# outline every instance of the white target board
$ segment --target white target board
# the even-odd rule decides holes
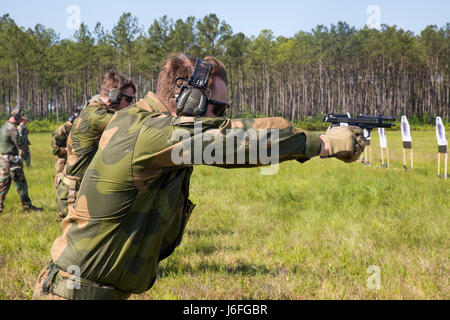
[[[440,174],[441,162],[441,154],[444,154],[444,173],[443,177],[446,181],[447,180],[448,174],[447,175],[448,159],[448,149],[447,142],[445,134],[445,128],[442,121],[441,117],[436,117],[436,134],[438,145],[438,176],[441,177],[443,176]]]
[[[447,146],[447,142],[445,132],[445,128],[442,121],[441,117],[437,117],[436,120],[436,132],[437,142],[439,146]]]
[[[387,139],[385,135],[385,131],[384,128],[378,128],[379,137],[380,143],[380,148],[387,148]]]
[[[401,121],[401,131],[402,135],[403,147],[405,149],[412,149],[412,140],[410,130],[410,126],[408,120],[406,116],[402,116]]]
[[[401,126],[402,138],[403,142],[412,142],[412,140],[410,130],[410,126],[408,120],[406,116],[402,116],[401,121]]]

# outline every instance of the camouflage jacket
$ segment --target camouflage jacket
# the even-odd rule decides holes
[[[318,136],[296,128],[289,122],[281,118],[241,119],[173,117],[154,94],[150,93],[135,105],[119,111],[107,126],[99,144],[99,149],[85,174],[75,206],[69,208],[68,217],[61,223],[61,235],[54,241],[51,251],[53,262],[64,271],[71,265],[79,266],[82,278],[99,283],[109,285],[126,292],[141,293],[149,289],[155,281],[158,262],[170,255],[180,243],[184,229],[194,205],[189,201],[189,181],[193,168],[192,164],[180,164],[174,155],[184,142],[190,143],[201,142],[199,146],[194,145],[200,152],[215,149],[218,154],[224,150],[216,162],[201,160],[195,163],[233,168],[262,165],[259,160],[251,164],[250,146],[245,143],[240,146],[226,147],[221,139],[235,130],[253,129],[259,134],[267,129],[279,130],[278,138],[270,144],[279,143],[279,161],[294,159],[304,162],[320,153],[320,140]],[[243,149],[245,159],[239,164],[225,164],[220,159],[233,158]],[[186,158],[196,158],[187,151],[183,151]],[[186,140],[177,141],[181,133]],[[257,137],[257,143],[264,139],[262,135]],[[207,134],[215,134],[214,142]]]
[[[100,138],[106,126],[109,122],[114,114],[114,110],[110,109],[98,99],[91,99],[89,103],[75,120],[73,124],[67,140],[67,146],[68,152],[66,168],[66,175],[82,178],[89,164],[97,151]]]
[[[22,144],[26,149],[30,144],[31,146],[30,140],[29,142],[28,135],[29,133],[27,128],[26,125],[24,125],[20,124],[18,127],[19,134],[22,140]]]
[[[67,145],[67,141],[69,134],[71,130],[71,127],[68,122],[66,122],[55,130],[52,134],[51,144],[52,150],[53,155],[56,155],[57,157],[66,159],[67,157],[67,153],[66,149]]]
[[[15,124],[7,120],[0,130],[0,146],[2,154],[7,154],[18,155],[20,150],[24,150],[24,146],[18,130]]]

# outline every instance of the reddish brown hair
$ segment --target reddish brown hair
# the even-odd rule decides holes
[[[119,90],[123,90],[128,88],[132,88],[135,94],[136,92],[136,88],[134,83],[132,79],[124,77],[125,76],[120,75],[117,71],[113,69],[108,72],[104,75],[104,79],[101,85],[100,89],[100,93],[103,97],[107,97],[110,90],[114,88]]]
[[[189,79],[194,70],[196,59],[188,56],[182,53],[178,53],[167,58],[163,64],[163,66],[158,78],[157,90],[156,94],[166,106],[173,111],[176,109],[176,100],[175,95],[179,93],[180,90],[174,82],[176,78],[182,78]],[[212,93],[214,89],[212,85],[214,82],[215,77],[217,77],[224,81],[227,86],[228,83],[227,72],[223,63],[214,57],[208,56],[203,59],[212,65],[210,77],[207,86]]]

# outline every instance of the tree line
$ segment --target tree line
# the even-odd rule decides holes
[[[191,17],[174,21],[166,16],[156,19],[148,29],[141,26],[137,18],[125,12],[109,32],[99,22],[92,31],[83,22],[72,39],[61,39],[55,31],[40,24],[28,29],[18,26],[7,13],[0,18],[0,112],[7,114],[18,105],[34,119],[65,116],[97,93],[104,74],[113,68],[133,78],[137,87],[137,96],[142,97],[150,90],[155,91],[158,73],[165,57],[176,52],[183,52],[194,57],[215,56],[225,62],[229,77],[229,98],[233,105],[229,116],[259,115],[264,116],[282,116],[294,121],[329,112],[341,112],[394,115],[420,116],[430,120],[437,115],[448,121],[450,100],[449,77],[450,22],[439,28],[431,24],[418,34],[393,26],[383,25],[380,30],[366,28],[357,29],[342,21],[328,26],[319,25],[309,32],[301,31],[291,37],[275,37],[271,30],[263,30],[256,36],[247,36],[242,33],[234,33],[230,25],[212,13],[202,18]]]

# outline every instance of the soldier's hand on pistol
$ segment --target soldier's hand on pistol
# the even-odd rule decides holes
[[[363,130],[361,128],[348,126],[349,127],[334,127],[327,130],[326,134],[321,136],[323,142],[322,147],[321,157],[335,157],[340,160],[349,163],[356,161],[361,155],[365,148],[366,140],[363,134]]]

